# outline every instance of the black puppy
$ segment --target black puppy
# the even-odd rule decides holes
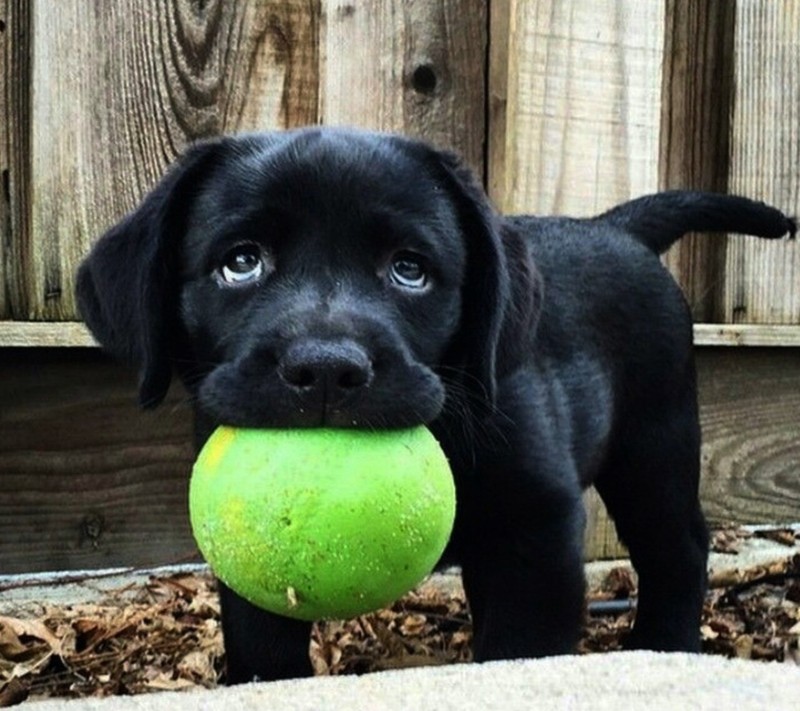
[[[582,488],[594,483],[607,505],[641,578],[638,611],[630,646],[666,650],[699,650],[698,624],[706,580],[707,534],[698,500],[699,431],[690,315],[683,296],[657,256],[688,230],[733,231],[774,238],[796,230],[793,222],[773,208],[743,198],[692,192],[668,192],[631,201],[593,219],[498,217],[473,177],[452,156],[402,137],[317,128],[225,138],[194,146],[137,209],[103,236],[80,269],[77,288],[81,311],[94,334],[111,353],[139,365],[141,404],[153,407],[164,397],[173,371],[185,382],[194,402],[198,448],[219,423],[255,427],[404,427],[426,423],[450,458],[457,486],[457,520],[445,561],[460,563],[474,621],[476,660],[539,656],[570,652],[578,641],[584,601]],[[308,675],[309,625],[263,612],[222,587],[223,624],[230,682]]]

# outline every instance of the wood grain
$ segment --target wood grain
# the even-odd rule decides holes
[[[10,66],[9,15],[8,0],[0,0],[0,320],[8,318],[10,313],[10,291],[8,282],[11,259],[10,251],[12,230],[11,225],[11,204],[9,184],[10,173],[9,164],[11,157],[9,153],[10,127],[14,121],[9,100],[10,80]]]
[[[504,176],[493,180],[496,201],[505,212],[593,214],[632,196],[653,191],[658,184],[658,138],[663,40],[663,3],[628,0],[585,0],[559,4],[543,0],[512,0],[509,21],[510,29],[507,72],[508,92],[505,125],[493,125],[490,130],[504,132],[504,154],[490,156],[491,174]],[[493,136],[488,145],[495,146],[499,139]]]
[[[506,133],[508,122],[509,53],[512,0],[494,0],[490,3],[489,34],[489,60],[487,94],[487,137],[486,190],[492,201],[498,205],[503,204],[506,180]]]
[[[660,140],[659,183],[663,189],[684,188],[726,192],[728,183],[730,114],[733,95],[733,45],[735,4],[724,0],[697,2],[690,0],[666,0],[665,36]],[[694,319],[703,322],[720,322],[723,317],[721,306],[725,281],[726,242],[724,238],[710,239],[708,235],[687,235],[665,255],[664,262],[681,284],[689,301]]]
[[[800,347],[800,327],[791,325],[779,325],[775,326],[754,324],[694,324],[694,343],[698,346],[747,346]]]
[[[0,348],[21,347],[29,348],[34,347],[96,347],[97,343],[83,323],[75,322],[57,322],[53,323],[14,321],[0,321]]]
[[[42,322],[0,321],[0,347],[92,347],[98,345],[83,323],[78,322]],[[729,324],[694,324],[694,343],[699,346],[755,346],[796,347],[800,346],[800,327],[780,325],[776,326],[752,324],[733,325]]]
[[[228,131],[289,128],[318,123],[319,119],[320,26],[322,19],[321,0],[270,0],[254,3],[222,3],[225,39],[220,42],[221,88],[220,131]]]
[[[323,34],[324,53],[320,117],[324,123],[402,132],[459,152],[479,174],[483,173],[484,106],[487,31],[486,4],[480,0],[444,0],[437,2],[398,0],[367,0],[358,3],[347,0],[326,0]]]
[[[135,408],[134,374],[111,363],[94,349],[22,349],[0,348],[0,479],[4,484],[0,502],[0,573],[129,565],[150,565],[175,561],[194,551],[186,511],[186,485],[192,458],[189,409],[179,388],[172,392],[167,404],[148,414]],[[701,499],[711,522],[776,523],[797,521],[800,514],[800,362],[800,349],[734,349],[698,348],[701,416],[704,434]],[[586,496],[590,525],[586,535],[588,559],[616,557],[624,554],[600,501],[592,492]]]
[[[32,290],[32,278],[23,256],[31,243],[30,208],[30,164],[31,42],[31,16],[29,0],[0,0],[0,96],[0,319],[13,318],[24,318],[30,313],[29,296]]]
[[[584,556],[587,561],[626,558],[628,554],[627,549],[618,538],[615,526],[595,489],[591,488],[584,493],[583,499],[587,517],[587,521],[584,539]]]
[[[735,66],[735,92],[731,139],[731,190],[775,204],[790,214],[800,214],[800,51],[800,1],[762,2],[755,0],[740,0],[736,5]],[[800,324],[800,242],[766,242],[731,235],[725,265],[724,320],[731,323]]]
[[[0,498],[0,573],[165,563],[173,562],[195,551],[188,525],[186,488],[192,459],[188,411],[178,390],[171,395],[167,405],[152,413],[138,412],[135,403],[134,374],[108,362],[99,352],[1,349],[0,354],[0,479],[3,483],[3,494]]]
[[[314,121],[317,116],[318,2],[288,2],[230,3],[217,0],[201,3],[186,0],[137,0],[103,3],[103,11],[82,0],[33,0],[33,73],[31,170],[33,240],[23,248],[22,267],[32,280],[26,298],[30,308],[23,318],[41,320],[66,320],[76,317],[73,289],[74,268],[95,237],[139,201],[188,142],[225,131],[281,127]]]
[[[702,501],[707,514],[712,522],[732,521],[754,523],[800,522],[800,355],[800,349],[698,349],[698,372],[703,443]]]

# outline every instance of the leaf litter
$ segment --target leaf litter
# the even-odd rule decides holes
[[[209,573],[177,573],[150,578],[137,589],[122,588],[96,603],[64,605],[41,603],[34,613],[0,616],[0,707],[15,705],[27,699],[141,694],[154,691],[214,687],[224,682],[224,655],[215,582]],[[467,604],[460,585],[441,585],[426,583],[383,610],[345,621],[328,621],[315,624],[310,645],[311,661],[316,675],[359,674],[382,670],[469,662],[472,631]],[[703,653],[800,665],[800,553],[779,562],[711,576],[701,629]],[[589,591],[585,630],[578,652],[589,654],[622,649],[634,617],[636,582],[628,567],[613,568],[597,588]],[[715,550],[735,553],[742,538],[753,534],[737,529],[715,533],[712,543]],[[795,533],[775,532],[772,540],[794,544]]]

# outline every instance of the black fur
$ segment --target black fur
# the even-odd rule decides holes
[[[172,371],[180,376],[194,399],[198,448],[219,423],[260,427],[404,427],[425,423],[441,442],[451,462],[458,491],[457,521],[444,561],[460,563],[474,619],[476,660],[538,656],[573,651],[579,636],[584,598],[581,489],[594,483],[609,508],[640,576],[640,597],[631,646],[665,650],[699,650],[698,624],[706,580],[707,535],[697,496],[700,444],[690,316],[684,298],[657,255],[689,230],[740,231],[771,238],[796,229],[778,210],[743,198],[694,192],[668,192],[634,200],[593,219],[499,217],[476,182],[453,156],[396,136],[324,128],[221,139],[193,147],[135,211],[101,238],[79,272],[78,295],[83,315],[97,339],[113,353],[140,366],[142,404],[155,405],[164,397]],[[257,609],[222,586],[223,621],[230,682],[309,675],[308,623],[289,621]]]

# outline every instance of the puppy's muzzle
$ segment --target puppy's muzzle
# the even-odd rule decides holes
[[[374,375],[372,362],[366,351],[352,340],[327,340],[312,338],[305,338],[291,343],[279,359],[277,371],[281,381],[309,407],[325,409],[340,407],[370,385]]]

